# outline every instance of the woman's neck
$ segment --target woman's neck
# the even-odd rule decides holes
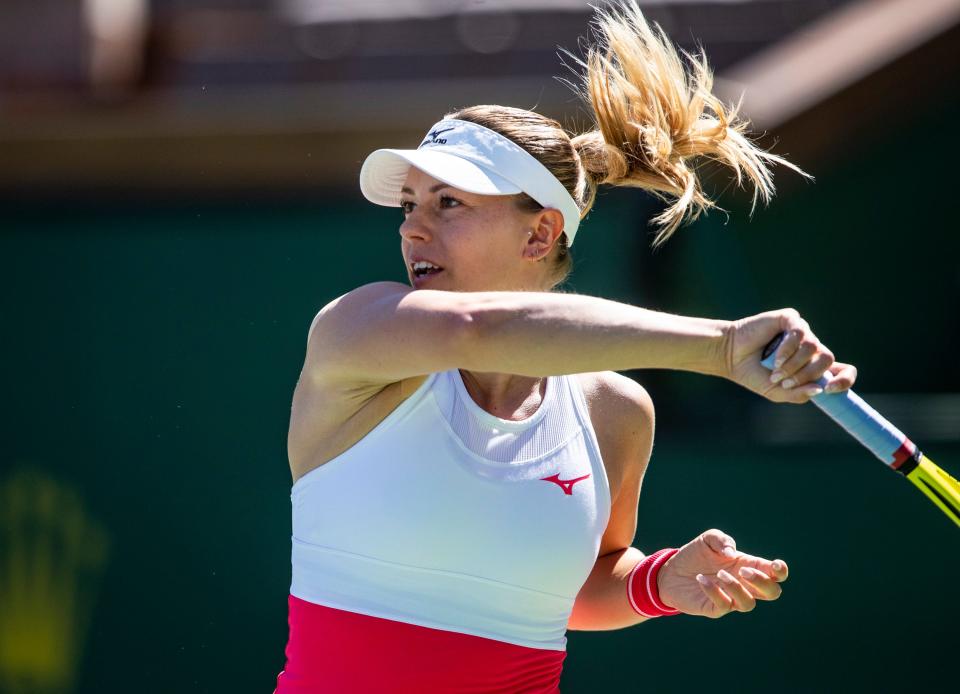
[[[502,419],[519,420],[528,418],[539,408],[545,395],[546,378],[520,376],[511,374],[471,372],[460,370],[463,381],[470,396],[481,408]]]

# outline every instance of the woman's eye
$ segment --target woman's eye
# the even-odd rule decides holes
[[[413,202],[403,201],[400,203],[400,207],[404,216],[411,213],[415,205]]]
[[[449,196],[441,196],[440,201],[440,206],[443,207],[457,206],[463,204],[458,200]]]

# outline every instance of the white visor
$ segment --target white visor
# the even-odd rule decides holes
[[[466,121],[450,119],[435,123],[417,150],[379,149],[370,154],[363,163],[360,174],[360,188],[365,197],[375,204],[398,207],[401,200],[401,190],[411,165],[446,184],[471,193],[489,195],[506,195],[524,192],[545,208],[557,209],[563,214],[568,246],[572,246],[580,220],[580,211],[576,203],[556,177],[541,163],[513,141],[485,127]]]

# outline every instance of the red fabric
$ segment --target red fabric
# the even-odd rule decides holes
[[[275,694],[342,693],[357,694],[390,692],[394,694],[454,693],[475,694],[555,694],[559,692],[559,683],[565,652],[525,647],[476,636],[418,626],[313,604],[290,595],[288,600],[290,629],[285,668],[278,677]]]
[[[658,551],[646,557],[638,563],[632,571],[628,579],[628,594],[631,605],[636,612],[645,617],[650,618],[679,614],[678,610],[669,607],[660,599],[657,587],[657,578],[660,570],[672,556],[680,550],[673,548],[667,548]]]

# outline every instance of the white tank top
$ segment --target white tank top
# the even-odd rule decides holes
[[[565,651],[565,631],[574,600],[594,564],[610,512],[609,484],[577,376],[548,377],[543,401],[533,416],[521,421],[501,420],[482,409],[470,398],[458,369],[431,374],[415,392],[350,449],[300,478],[292,487],[292,595],[306,601],[363,614],[537,648]]]

